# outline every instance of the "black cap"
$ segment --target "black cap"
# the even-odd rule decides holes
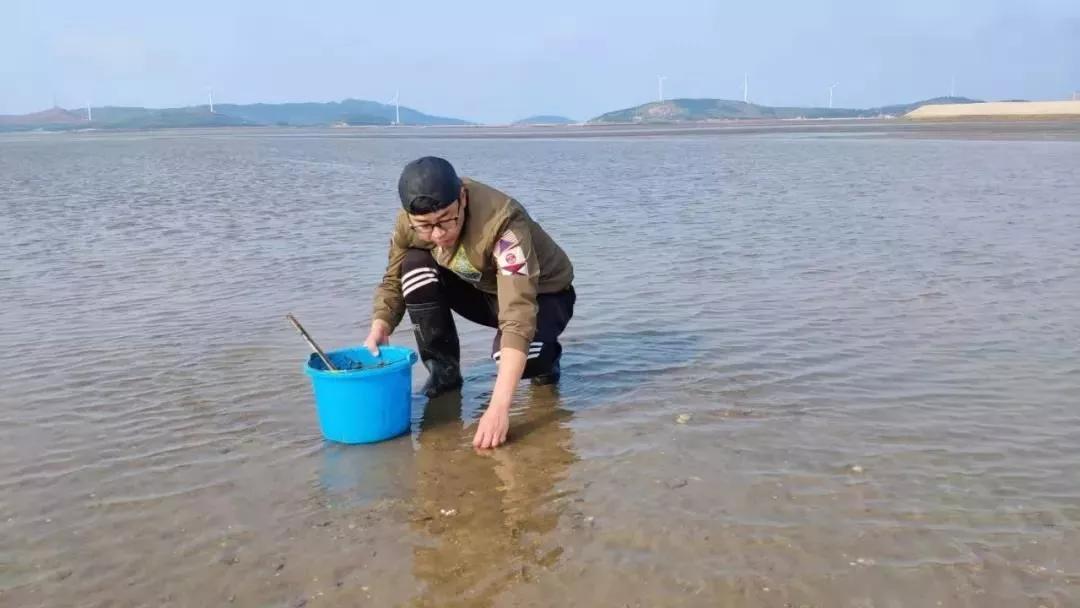
[[[452,165],[444,159],[428,155],[408,163],[403,170],[399,180],[398,189],[403,208],[408,212],[415,215],[422,215],[446,208],[459,198],[462,183]]]

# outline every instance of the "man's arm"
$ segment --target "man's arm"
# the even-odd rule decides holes
[[[405,305],[401,287],[401,265],[408,248],[408,234],[402,231],[408,229],[402,225],[403,217],[400,213],[389,242],[387,265],[381,283],[376,287],[373,300],[372,323],[368,339],[365,343],[371,350],[381,344],[385,344],[390,334],[402,320],[405,310]]]
[[[492,396],[487,409],[481,418],[473,443],[476,448],[492,448],[497,447],[506,441],[509,428],[509,411],[513,400],[513,396],[525,367],[527,361],[525,352],[512,349],[503,349]]]
[[[493,252],[497,267],[497,279],[499,328],[502,332],[498,370],[492,397],[487,410],[482,417],[473,442],[475,447],[486,448],[496,447],[505,442],[509,426],[509,413],[514,394],[525,368],[530,344],[536,330],[537,298],[539,266],[533,247],[527,223],[521,217],[512,220],[498,238]]]
[[[400,324],[405,314],[405,298],[402,294],[402,262],[408,249],[408,240],[407,227],[403,226],[403,216],[399,214],[390,238],[390,247],[387,256],[387,270],[382,275],[382,280],[375,289],[375,294],[372,313],[373,328],[376,320],[387,324],[388,333]]]

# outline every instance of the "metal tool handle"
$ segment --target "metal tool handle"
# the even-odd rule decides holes
[[[320,358],[328,370],[333,371],[339,371],[333,365],[324,353],[290,312],[285,316],[299,332],[311,348]]]

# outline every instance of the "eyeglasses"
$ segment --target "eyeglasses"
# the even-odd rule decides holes
[[[426,235],[433,233],[435,229],[438,229],[445,233],[455,226],[460,218],[460,214],[453,217],[444,219],[431,224],[410,224],[410,228],[417,233]]]

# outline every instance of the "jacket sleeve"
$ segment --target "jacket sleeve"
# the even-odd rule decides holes
[[[372,317],[386,322],[392,330],[396,328],[403,318],[405,310],[405,305],[401,287],[401,266],[409,245],[409,234],[402,215],[399,215],[392,234],[389,245],[387,266],[381,282],[375,289],[373,312]]]
[[[540,271],[538,260],[533,245],[528,222],[518,214],[513,214],[496,237],[493,253],[496,271],[499,328],[502,333],[500,348],[509,348],[527,353],[536,330],[537,296]]]

